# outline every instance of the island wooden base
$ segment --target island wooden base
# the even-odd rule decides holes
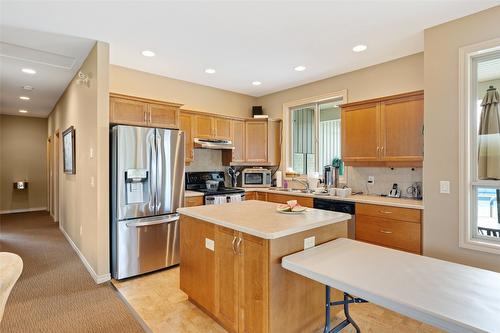
[[[281,268],[281,257],[304,249],[304,239],[314,236],[316,245],[341,237],[347,237],[347,222],[341,222],[276,239],[268,240],[260,238],[187,216],[181,214],[180,231],[180,287],[194,304],[201,308],[230,332],[316,332],[324,325],[324,286],[318,283]],[[339,300],[342,293],[335,291],[334,298]],[[332,317],[341,309],[332,310]],[[210,249],[213,240],[214,248]]]

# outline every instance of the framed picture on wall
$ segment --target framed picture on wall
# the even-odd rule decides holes
[[[69,174],[76,174],[75,146],[75,127],[71,126],[63,132],[63,157],[64,173]]]

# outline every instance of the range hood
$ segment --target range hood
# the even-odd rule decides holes
[[[220,150],[227,149],[232,150],[230,149],[235,149],[233,145],[231,140],[210,139],[200,138],[195,138],[194,141],[194,148],[215,149]]]

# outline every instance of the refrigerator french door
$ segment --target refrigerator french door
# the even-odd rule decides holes
[[[175,130],[127,126],[120,125],[112,128],[111,133],[111,263],[112,276],[116,279],[121,279],[179,264],[179,217],[175,210],[181,206],[184,188],[184,139],[182,131]]]

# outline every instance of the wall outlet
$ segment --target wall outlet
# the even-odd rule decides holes
[[[450,194],[450,181],[440,181],[440,193],[445,194]]]
[[[315,236],[313,236],[304,239],[304,250],[310,248],[314,247],[315,245]]]
[[[205,239],[205,247],[210,250],[213,251],[214,251],[215,247],[215,243],[214,240],[213,240],[206,238]]]
[[[89,151],[89,158],[92,159],[94,158],[94,152],[93,148],[90,148]]]
[[[368,179],[368,184],[374,184],[375,177],[373,176],[369,176]]]

